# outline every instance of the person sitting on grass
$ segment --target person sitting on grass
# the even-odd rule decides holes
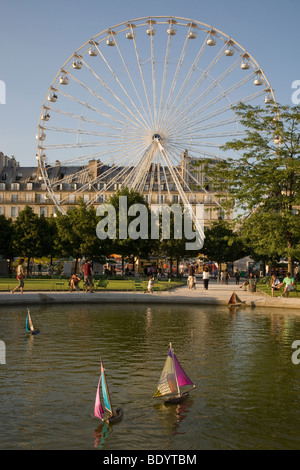
[[[285,286],[284,291],[281,297],[283,297],[286,295],[287,299],[289,296],[289,292],[294,291],[294,289],[295,279],[290,275],[292,274],[288,272],[282,283],[280,285],[281,288],[284,284]]]
[[[272,274],[271,279],[271,283],[270,281],[272,292],[272,297],[274,297],[274,291],[280,289],[280,282],[278,278],[277,278],[275,274]]]
[[[80,281],[80,278],[75,274],[73,274],[70,280],[70,288],[71,286],[70,292],[72,292],[74,290],[79,290],[79,286],[78,285]]]

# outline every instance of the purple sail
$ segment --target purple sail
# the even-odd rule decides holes
[[[181,366],[175,354],[173,353],[171,347],[169,351],[169,355],[172,359],[173,356],[174,361],[177,378],[179,388],[185,385],[193,385],[193,383],[187,375]]]

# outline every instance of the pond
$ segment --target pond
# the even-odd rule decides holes
[[[52,449],[155,450],[250,449],[300,449],[300,426],[299,391],[300,366],[292,362],[292,343],[300,338],[300,316],[288,311],[254,310],[242,309],[230,312],[227,307],[106,305],[31,307],[31,313],[34,324],[41,331],[36,337],[25,333],[26,309],[20,307],[0,308],[0,340],[4,341],[6,349],[6,364],[0,364],[0,449]],[[170,341],[181,364],[197,387],[181,405],[166,405],[158,398],[153,398],[168,351]],[[113,406],[122,406],[124,413],[123,420],[112,426],[100,426],[92,417],[96,391],[100,373],[100,356],[103,360]]]

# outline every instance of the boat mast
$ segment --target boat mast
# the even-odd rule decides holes
[[[174,374],[176,382],[177,387],[178,395],[181,395],[179,386],[177,376],[176,369],[175,365],[173,352],[171,343],[170,342],[170,347],[172,359],[173,365]]]
[[[100,361],[101,359],[101,365],[103,372],[102,372],[103,374],[107,395],[111,410],[111,414],[113,415],[113,410],[110,397],[108,386],[106,379],[105,370],[103,366],[102,359],[101,357]]]

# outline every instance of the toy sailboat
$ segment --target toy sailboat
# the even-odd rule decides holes
[[[179,362],[172,349],[172,346],[170,342],[170,347],[168,355],[162,372],[160,378],[157,388],[153,396],[154,398],[163,396],[165,403],[180,403],[188,397],[190,391],[195,389],[196,387],[186,374]],[[192,385],[192,388],[184,391],[180,389],[182,387]]]
[[[114,411],[112,406],[108,388],[106,379],[105,374],[105,370],[103,366],[102,359],[100,359],[101,363],[101,372],[97,390],[94,408],[94,416],[104,422],[105,421],[112,423],[119,421],[123,417],[123,412],[122,408],[118,408]],[[101,395],[102,396],[103,404],[102,406]]]
[[[29,308],[28,310],[27,308],[28,312],[26,320],[26,331],[34,335],[38,334],[41,331],[39,330],[34,328],[33,325],[32,320],[31,318]]]
[[[243,302],[242,301],[235,292],[234,290],[228,302],[228,307],[236,307],[242,305]]]

